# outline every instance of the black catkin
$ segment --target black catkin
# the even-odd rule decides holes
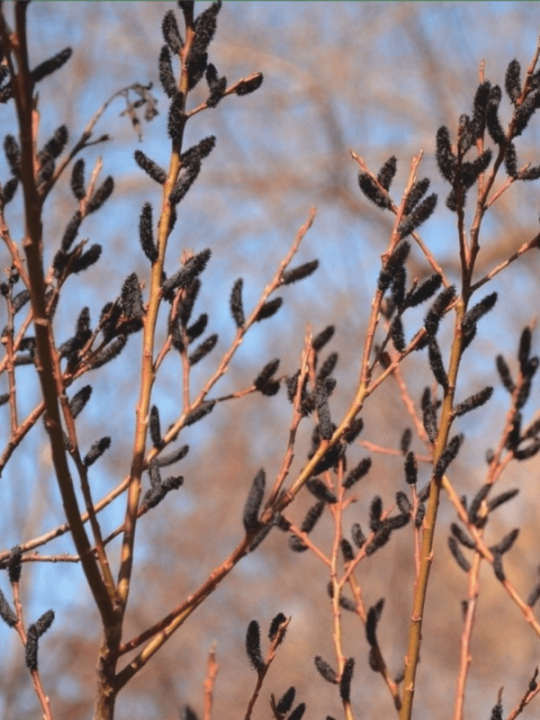
[[[513,59],[508,65],[505,76],[505,89],[510,100],[514,106],[520,97],[522,92],[521,83],[521,67],[519,62],[517,59]]]
[[[372,501],[370,507],[370,521],[369,525],[371,530],[375,532],[381,527],[381,518],[383,510],[383,505],[382,500],[380,496],[375,496]]]
[[[208,321],[208,316],[206,313],[202,313],[197,320],[197,321],[187,328],[187,337],[189,344],[203,334],[206,328]]]
[[[452,523],[450,528],[452,533],[456,540],[460,542],[464,546],[470,549],[476,549],[476,543],[460,526],[455,523]]]
[[[234,283],[230,298],[230,310],[237,328],[243,328],[245,323],[245,319],[242,299],[243,279],[239,278]]]
[[[434,336],[429,336],[428,343],[428,355],[430,367],[436,380],[441,387],[446,390],[448,386],[448,379],[441,353],[439,346]]]
[[[270,624],[268,636],[271,641],[274,641],[282,624],[286,622],[287,619],[283,612],[279,612],[273,619]],[[280,638],[279,645],[284,639],[286,633],[282,633]]]
[[[272,300],[266,302],[262,305],[257,314],[253,322],[259,322],[265,319],[272,317],[279,310],[282,305],[283,301],[281,297],[279,297]]]
[[[91,246],[88,251],[83,254],[71,264],[71,271],[73,274],[77,274],[89,268],[99,260],[102,250],[102,246],[96,243]]]
[[[507,147],[504,159],[505,169],[510,178],[518,179],[519,175],[517,157],[514,143],[510,142]]]
[[[210,108],[216,108],[223,97],[227,88],[227,78],[224,76],[219,78],[217,70],[213,64],[209,63],[206,68],[205,77],[210,93],[206,101],[206,105]]]
[[[179,54],[184,45],[184,43],[180,33],[174,11],[170,10],[165,15],[162,22],[162,32],[164,40],[167,44],[172,54]]]
[[[345,663],[339,685],[340,694],[341,698],[344,703],[350,703],[350,696],[351,684],[354,668],[355,662],[353,658],[348,658]]]
[[[405,461],[405,470],[406,482],[410,485],[415,485],[417,482],[418,470],[418,466],[416,458],[413,452],[408,452]]]
[[[288,720],[301,720],[304,715],[306,708],[306,704],[304,703],[299,703],[299,704],[288,717]]]
[[[9,580],[12,585],[19,582],[21,576],[22,566],[22,551],[20,546],[16,544],[11,550],[8,561],[8,574]]]
[[[442,478],[451,462],[454,460],[458,453],[464,438],[462,434],[460,434],[452,437],[439,457],[434,467],[433,474],[435,478]]]
[[[422,398],[423,424],[431,444],[435,442],[437,438],[438,432],[436,410],[435,404],[431,400],[431,394],[429,388],[425,388]]]
[[[447,308],[455,298],[456,294],[455,287],[451,286],[446,288],[438,295],[424,319],[424,326],[428,335],[435,336],[438,330],[440,322]]]
[[[468,510],[468,519],[470,523],[478,527],[483,524],[483,518],[479,518],[478,515],[482,504],[491,489],[492,485],[490,484],[484,484],[479,490],[474,497]]]
[[[320,518],[324,510],[326,505],[326,501],[323,500],[319,501],[309,509],[301,525],[300,530],[304,533],[309,534],[314,528],[316,524]]]
[[[249,623],[246,635],[246,640],[245,644],[246,648],[246,652],[251,665],[259,674],[266,668],[262,655],[261,648],[260,625],[255,619]]]
[[[407,455],[408,451],[409,451],[412,440],[412,432],[410,428],[406,428],[403,432],[400,441],[400,450],[403,455]]]
[[[280,360],[276,358],[271,361],[265,365],[254,381],[254,385],[256,389],[264,393],[265,389],[278,369],[280,364]]]
[[[462,323],[462,330],[465,336],[475,327],[477,322],[488,312],[495,306],[498,296],[496,291],[485,297],[465,314]]]
[[[289,548],[293,551],[298,553],[306,551],[308,548],[306,544],[302,540],[302,539],[295,535],[290,535],[288,542]]]
[[[493,567],[494,573],[496,577],[500,582],[503,582],[507,579],[504,572],[502,556],[501,554],[494,554],[493,559]]]
[[[157,448],[161,448],[163,444],[161,432],[161,425],[160,420],[159,411],[156,405],[153,405],[150,412],[149,423],[149,427],[150,435],[153,445]]]
[[[451,536],[448,539],[448,544],[450,551],[460,568],[464,570],[465,572],[469,572],[471,566],[469,562],[463,554],[455,537]]]
[[[19,144],[13,135],[8,134],[5,138],[4,143],[4,150],[9,167],[12,175],[16,178],[20,178],[20,169],[21,157]]]
[[[346,538],[342,538],[340,545],[343,557],[345,563],[352,562],[354,559],[354,551],[350,542]]]
[[[327,662],[320,656],[316,656],[314,659],[315,666],[320,675],[328,682],[334,684],[338,684],[338,679],[337,674]]]
[[[359,174],[358,179],[359,186],[362,192],[369,200],[382,209],[391,209],[392,205],[391,201],[388,195],[381,190],[369,174],[363,172]]]
[[[519,530],[520,529],[516,528],[509,533],[496,545],[489,548],[491,552],[495,555],[499,555],[501,556],[510,550],[517,538],[519,534]]]
[[[85,184],[85,161],[81,158],[76,161],[73,167],[71,177],[71,189],[76,199],[80,201],[85,199],[86,195]]]
[[[395,348],[397,352],[402,353],[405,351],[406,347],[403,324],[401,317],[398,315],[396,315],[392,322],[390,329],[390,335]]]
[[[313,338],[312,345],[314,351],[319,352],[332,338],[335,332],[335,326],[330,325]]]
[[[406,216],[410,214],[417,204],[423,197],[429,188],[430,186],[430,181],[427,177],[423,179],[415,182],[412,187],[407,197],[404,209],[404,215]]]
[[[65,253],[67,253],[71,247],[76,237],[82,222],[82,217],[81,213],[78,209],[70,220],[63,235],[61,243],[61,250]]]
[[[348,474],[343,481],[342,484],[345,489],[349,489],[357,482],[368,473],[370,469],[372,464],[372,460],[368,457],[361,460],[359,464],[352,470]]]
[[[497,145],[501,145],[505,143],[506,137],[498,116],[498,110],[502,96],[501,90],[498,85],[493,85],[490,90],[489,98],[486,109],[486,125],[489,133],[492,139]]]
[[[134,158],[139,167],[147,173],[149,177],[159,184],[163,185],[167,179],[167,173],[152,160],[140,150],[136,150],[134,154]]]
[[[5,597],[2,591],[0,589],[0,618],[10,627],[15,627],[18,621],[17,615],[15,613],[12,609]]]
[[[354,543],[360,550],[367,540],[363,532],[359,523],[354,523],[351,529],[351,534]]]
[[[178,91],[172,67],[169,47],[166,45],[162,47],[159,57],[159,78],[164,91],[169,98],[174,98]]]
[[[391,156],[384,164],[378,174],[377,179],[381,186],[387,191],[389,190],[392,182],[397,170],[397,160],[395,156]]]
[[[327,377],[331,375],[335,368],[337,364],[339,357],[338,352],[333,352],[327,357],[321,366],[317,374],[317,380],[322,380]]]
[[[488,512],[491,512],[501,505],[509,501],[515,497],[519,493],[519,489],[516,488],[511,490],[506,491],[496,496],[487,502]]]
[[[108,176],[101,185],[94,193],[86,205],[86,213],[89,214],[94,212],[101,208],[103,205],[111,195],[114,189],[114,181],[112,177]]]
[[[143,206],[139,223],[139,231],[140,243],[144,253],[152,264],[158,259],[158,250],[155,244],[153,232],[153,220],[152,205],[147,201]]]
[[[449,129],[445,126],[441,126],[437,132],[436,139],[436,158],[438,167],[442,177],[450,183],[454,182],[457,160],[451,149],[450,134]]]
[[[335,504],[337,501],[337,497],[320,478],[311,478],[306,483],[306,488],[319,500],[329,504]]]
[[[211,401],[207,401],[203,403],[196,409],[190,412],[187,416],[184,422],[184,426],[192,425],[200,420],[212,411],[217,401],[213,400]]]
[[[185,102],[184,93],[177,91],[175,86],[175,91],[172,96],[172,100],[169,107],[167,128],[168,134],[174,145],[180,146],[183,136],[183,131],[185,124],[185,117],[184,106]],[[173,199],[171,193],[170,200],[172,204],[177,204],[181,198]],[[175,81],[173,75],[172,80],[173,86]],[[198,168],[194,173],[198,174]],[[161,67],[160,69],[160,80],[161,78]],[[172,91],[171,86],[168,91]]]
[[[343,435],[343,440],[348,444],[353,443],[363,430],[364,424],[362,417],[356,417],[350,424],[350,425]]]
[[[454,407],[453,412],[454,417],[458,417],[486,404],[492,396],[494,390],[492,386],[487,386],[486,388],[472,395],[465,400]]]
[[[263,469],[261,469],[254,479],[252,484],[244,507],[243,516],[243,522],[246,533],[251,534],[257,532],[259,525],[259,513],[262,503],[264,495],[266,477]]]
[[[66,48],[40,64],[33,69],[30,74],[32,81],[34,84],[39,82],[47,76],[53,73],[59,69],[68,61],[72,54],[72,49],[68,47]]]
[[[476,139],[482,138],[484,134],[486,125],[486,111],[490,93],[491,85],[489,81],[486,81],[478,86],[473,103],[473,125],[475,132]]]
[[[507,364],[502,355],[497,355],[496,360],[496,367],[504,387],[511,395],[515,389],[515,385],[512,379],[510,371]]]
[[[412,511],[412,506],[406,494],[401,491],[396,491],[396,503],[399,509],[402,514],[410,514]]]
[[[206,340],[201,343],[189,357],[189,362],[190,366],[194,366],[196,364],[205,357],[213,350],[217,343],[218,339],[218,334],[211,334]]]
[[[530,327],[525,327],[521,335],[518,350],[518,358],[520,366],[520,369],[523,375],[527,375],[532,341],[532,333]]]
[[[435,210],[437,202],[437,195],[432,193],[420,203],[414,211],[410,215],[400,222],[397,230],[400,238],[403,238],[412,233],[429,219]]]
[[[289,712],[293,704],[296,692],[294,687],[291,686],[281,697],[276,704],[276,712],[280,715],[284,715]]]
[[[309,276],[315,272],[319,266],[319,260],[313,260],[290,270],[284,272],[281,279],[281,284],[284,285],[290,284],[296,282]]]
[[[111,437],[105,436],[99,440],[94,443],[87,454],[84,458],[83,463],[86,467],[89,467],[97,461],[104,453],[110,446],[111,442]]]
[[[371,647],[376,647],[378,643],[377,644],[376,632],[378,623],[381,617],[385,601],[382,597],[376,604],[369,609],[367,616],[365,630],[366,628],[366,639]]]
[[[27,630],[27,634],[25,650],[25,663],[28,669],[32,672],[36,671],[38,667],[38,634],[35,625],[30,625]]]
[[[408,307],[414,307],[428,300],[440,287],[442,283],[442,276],[439,274],[433,274],[406,297],[405,304]]]
[[[242,80],[237,84],[235,92],[239,96],[244,96],[250,94],[254,92],[262,85],[264,78],[263,74],[259,72],[252,77],[246,80]]]
[[[191,285],[195,278],[203,272],[207,265],[211,255],[211,250],[207,248],[188,259],[180,270],[172,276],[164,281],[162,285],[162,291],[167,300],[172,300],[174,291],[181,289],[187,288]]]
[[[166,467],[175,463],[181,460],[186,456],[189,451],[189,445],[184,445],[178,449],[166,455],[161,456],[156,458],[156,462],[159,467]]]

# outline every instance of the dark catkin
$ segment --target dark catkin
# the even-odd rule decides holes
[[[435,210],[437,202],[437,195],[433,192],[424,200],[403,220],[400,223],[397,230],[400,238],[403,238],[411,234],[429,219]]]
[[[22,550],[20,546],[16,545],[11,550],[8,560],[8,575],[10,582],[12,585],[19,582],[21,576],[22,564]]]
[[[2,393],[4,394],[0,394],[0,406],[5,404],[9,401],[10,397],[10,394],[8,393]]]
[[[406,482],[410,485],[415,485],[417,482],[418,470],[418,466],[416,458],[414,452],[408,452],[405,459],[405,476]]]
[[[217,343],[218,339],[218,334],[211,334],[208,338],[198,345],[194,352],[189,356],[189,362],[190,366],[193,366],[199,362],[211,352],[215,347]]]
[[[259,310],[253,322],[259,322],[263,320],[271,317],[278,312],[283,303],[281,296],[272,300],[265,302]]]
[[[259,72],[255,74],[252,78],[240,81],[237,85],[235,91],[238,96],[244,96],[250,94],[254,92],[262,85],[264,78],[263,74]]]
[[[128,320],[142,318],[144,314],[144,306],[142,294],[139,281],[136,273],[131,273],[125,280],[122,287],[120,295],[120,304]]]
[[[0,186],[0,203],[4,206],[8,204],[14,198],[18,185],[18,178],[11,178],[2,186]]]
[[[167,44],[172,54],[179,54],[184,45],[184,43],[180,33],[174,11],[170,10],[165,15],[162,22],[162,32],[164,40]]]
[[[497,544],[489,548],[491,552],[495,555],[499,555],[501,556],[510,550],[517,538],[519,534],[519,530],[520,529],[516,528],[509,533]]]
[[[465,314],[462,323],[462,330],[465,336],[474,328],[479,320],[494,307],[497,301],[498,295],[495,291],[489,295],[485,297]]]
[[[179,461],[185,457],[189,451],[189,445],[184,445],[178,449],[166,455],[158,457],[155,461],[159,467],[166,467],[175,463]]]
[[[187,325],[191,317],[192,311],[201,287],[201,282],[199,278],[195,278],[187,287],[185,290],[184,296],[178,307],[178,317],[182,325]]]
[[[536,603],[540,597],[540,584],[538,584],[531,592],[528,597],[526,603],[528,606],[532,608]]]
[[[454,407],[453,412],[454,417],[458,417],[482,406],[489,401],[492,396],[494,390],[492,386],[487,386],[486,388],[470,396],[465,400]]]
[[[21,156],[19,144],[13,135],[8,134],[5,138],[4,143],[4,150],[11,173],[14,177],[19,178],[20,174],[20,170]]]
[[[503,356],[499,354],[496,358],[496,367],[504,387],[511,395],[515,389],[515,385],[512,379],[510,371],[508,366]]]
[[[493,568],[495,576],[500,582],[504,582],[506,578],[503,565],[502,554],[493,554]]]
[[[530,181],[535,180],[540,178],[540,165],[536,165],[522,170],[518,173],[517,179],[524,181]]]
[[[437,438],[438,432],[436,410],[434,403],[431,402],[429,388],[426,388],[422,400],[423,422],[424,428],[431,443],[435,442]]]
[[[385,602],[384,598],[381,598],[376,604],[369,609],[367,616],[365,629],[366,631],[366,638],[370,646],[373,647],[377,646],[377,638],[376,636],[377,626],[381,617]]]
[[[159,411],[156,405],[153,405],[150,412],[149,421],[149,427],[150,435],[153,445],[157,448],[162,448],[163,442],[161,432],[161,425],[160,420]]]
[[[463,554],[457,541],[455,537],[451,536],[448,539],[448,544],[450,551],[460,568],[466,572],[469,572],[471,566],[469,562]]]
[[[430,186],[430,181],[427,177],[423,179],[415,182],[412,187],[407,197],[404,209],[404,215],[406,216],[410,214],[417,204],[423,197],[429,188]]]
[[[319,433],[322,440],[330,440],[333,433],[333,429],[328,399],[329,395],[326,382],[333,378],[325,378],[325,381],[320,382],[318,382],[315,391],[315,400],[319,422]]]
[[[441,387],[446,390],[448,386],[448,379],[444,365],[440,349],[435,337],[430,336],[428,342],[428,356],[430,367],[436,380]]]
[[[451,462],[454,460],[458,453],[464,438],[463,434],[459,434],[452,437],[439,457],[434,467],[433,474],[435,478],[442,478]]]
[[[340,544],[341,549],[343,557],[345,563],[352,562],[355,556],[354,551],[350,542],[346,539],[342,537]]]
[[[402,514],[406,515],[410,515],[412,511],[412,506],[406,494],[401,491],[396,491],[396,503],[398,507]]]
[[[172,276],[163,282],[162,287],[162,292],[167,299],[172,298],[172,293],[177,290],[189,287],[195,278],[203,272],[207,265],[211,255],[211,249],[205,249],[188,259],[184,266]]]
[[[417,509],[414,521],[416,528],[421,528],[425,515],[426,509],[425,503],[420,503],[417,508]]]
[[[313,338],[312,345],[314,351],[319,352],[332,338],[335,332],[335,326],[330,325]]]
[[[231,313],[237,328],[243,328],[245,323],[245,319],[242,299],[243,279],[239,278],[234,283],[230,298],[230,307]]]
[[[464,546],[470,549],[476,549],[476,543],[460,526],[455,523],[452,523],[450,528],[453,536],[458,541]]]
[[[498,85],[493,85],[490,90],[489,98],[486,109],[486,125],[489,133],[493,141],[498,145],[504,144],[506,140],[505,134],[500,122],[498,115],[498,110],[502,96],[501,90]]]
[[[71,247],[76,237],[82,221],[81,211],[77,210],[70,220],[63,235],[61,243],[61,248],[64,253],[67,253]]]
[[[436,139],[436,159],[439,170],[444,179],[451,183],[454,182],[457,160],[451,148],[450,135],[449,129],[445,126],[441,126],[437,132]]]
[[[531,443],[526,447],[522,449],[514,449],[514,458],[519,461],[525,460],[530,458],[537,454],[540,449],[540,439],[537,438]]]
[[[262,370],[255,379],[253,383],[256,389],[264,393],[264,391],[269,382],[278,369],[280,364],[280,360],[276,358],[266,364]]]
[[[291,686],[281,697],[276,704],[276,712],[280,715],[284,715],[289,712],[293,704],[296,692],[294,687]]]
[[[247,534],[253,534],[258,530],[259,524],[259,513],[262,503],[264,495],[266,477],[263,468],[257,474],[252,483],[243,511],[243,522],[245,530]]]
[[[184,93],[177,91],[172,95],[172,100],[169,107],[167,129],[169,137],[173,143],[173,146],[180,147],[183,137],[183,132],[185,124],[185,114],[184,110],[185,100]],[[172,192],[170,198],[171,204],[177,204],[181,198],[171,200]],[[174,77],[172,81],[174,84]]]
[[[391,156],[384,164],[378,174],[377,179],[380,185],[387,191],[389,190],[392,182],[397,170],[397,160],[395,156]]]
[[[356,417],[350,424],[348,428],[343,435],[343,439],[348,445],[354,442],[363,430],[364,424],[362,417]]]
[[[287,619],[284,613],[280,612],[275,616],[271,622],[269,629],[268,637],[272,642],[276,638],[281,625],[286,622]],[[280,644],[284,640],[285,634],[286,633],[282,633],[280,640]]]
[[[101,244],[93,244],[86,253],[83,254],[71,264],[71,271],[73,274],[77,274],[87,269],[97,262],[101,256],[102,248]]]
[[[314,528],[316,524],[320,518],[324,510],[326,505],[326,501],[320,500],[314,505],[309,509],[302,523],[300,528],[303,533],[309,534]]]
[[[139,167],[147,173],[151,179],[160,184],[163,185],[167,179],[167,173],[152,160],[140,150],[136,150],[134,154],[134,158]]]
[[[510,142],[507,146],[504,159],[505,169],[507,173],[511,178],[518,179],[519,174],[518,169],[517,157],[515,148],[514,143]]]
[[[139,231],[140,243],[144,253],[152,264],[158,259],[158,251],[154,241],[153,226],[153,218],[152,205],[147,201],[143,206],[139,222]]]
[[[488,512],[491,512],[497,508],[501,505],[509,501],[515,497],[519,493],[519,489],[516,488],[511,490],[506,491],[496,496],[487,502]]]
[[[308,549],[306,544],[299,537],[295,535],[291,535],[288,540],[289,548],[293,551],[298,553],[306,551]]]
[[[526,128],[531,118],[537,110],[540,105],[540,91],[537,87],[533,92],[529,93],[525,100],[516,108],[514,118],[513,137],[517,137],[521,135]]]
[[[338,684],[338,679],[337,674],[329,664],[320,656],[315,656],[314,660],[315,666],[320,675],[328,682],[334,684]]]
[[[171,58],[169,47],[166,45],[162,47],[159,57],[159,78],[164,91],[169,98],[174,98],[178,91],[172,67]]]
[[[47,76],[53,73],[59,69],[68,61],[72,54],[72,49],[69,47],[66,48],[40,64],[33,69],[30,74],[31,75],[31,79],[34,84],[39,82]]]
[[[391,209],[392,205],[390,198],[381,190],[379,188],[369,174],[363,172],[359,174],[358,179],[359,186],[365,197],[382,209]]]
[[[428,334],[432,336],[436,335],[439,327],[440,321],[448,307],[452,303],[456,296],[455,286],[451,286],[441,291],[433,303],[424,320],[424,326]]]
[[[522,332],[520,339],[518,350],[518,358],[522,374],[526,376],[530,357],[532,338],[532,333],[530,327],[525,327]]]
[[[311,478],[306,483],[306,487],[310,492],[313,495],[319,500],[329,504],[335,504],[337,501],[337,497],[320,478]]]
[[[492,709],[491,713],[490,720],[503,720],[503,709],[501,700],[499,699],[497,703]],[[502,692],[502,688],[501,691],[499,692]]]
[[[203,403],[196,409],[190,412],[187,416],[184,422],[184,426],[191,425],[199,421],[212,411],[217,401],[213,400],[211,401],[207,401]]]
[[[306,708],[306,704],[304,703],[300,703],[300,704],[296,706],[296,707],[290,715],[289,714],[288,720],[301,720],[305,713]]]
[[[322,380],[327,377],[331,375],[335,368],[337,364],[339,357],[338,353],[334,352],[329,355],[325,360],[321,366],[317,374],[317,380]]]
[[[215,108],[223,97],[227,87],[227,79],[225,76],[221,77],[218,76],[217,70],[213,64],[209,63],[206,68],[205,75],[206,80],[210,93],[206,101],[206,105],[210,108]]]
[[[97,461],[104,453],[110,446],[111,442],[111,437],[105,436],[99,440],[94,443],[87,454],[84,458],[83,463],[86,467],[89,467]]]
[[[383,505],[382,500],[380,496],[375,496],[372,501],[370,507],[370,521],[369,526],[372,531],[375,532],[381,527],[381,518],[383,510]]]
[[[484,484],[478,491],[471,502],[468,512],[468,517],[469,523],[478,527],[484,524],[484,518],[479,518],[478,514],[481,508],[483,502],[486,498],[492,486],[491,484]]]
[[[76,161],[73,167],[71,177],[71,189],[76,199],[80,201],[85,199],[86,195],[85,184],[85,161],[81,158]]]
[[[52,160],[58,158],[64,149],[68,139],[68,131],[66,125],[62,125],[56,129],[53,135],[40,152],[38,158],[41,164],[42,168]],[[54,170],[54,164],[52,166]]]
[[[13,297],[12,304],[12,309],[15,314],[27,304],[30,299],[30,294],[28,290],[22,290]]]
[[[414,307],[424,302],[434,295],[434,293],[438,291],[442,283],[442,276],[439,274],[433,274],[415,289],[408,294],[405,299],[405,307]]]
[[[260,624],[255,620],[254,620],[249,623],[246,635],[245,647],[248,658],[253,668],[259,673],[265,670],[265,663],[262,656],[261,647]]]
[[[486,81],[478,86],[473,103],[473,117],[472,121],[476,139],[483,137],[486,125],[486,113],[491,87],[490,81]]]
[[[351,682],[352,680],[355,662],[353,658],[348,658],[345,662],[339,684],[340,696],[344,703],[350,703],[350,698]]]
[[[389,318],[396,308],[402,309],[405,301],[405,290],[407,275],[405,267],[401,267],[397,269],[392,282],[391,295],[392,303],[388,303],[388,306],[388,313]]]
[[[108,176],[101,185],[94,193],[86,205],[86,213],[89,214],[99,210],[111,195],[114,189],[114,181],[112,177]]]
[[[38,667],[38,636],[36,628],[34,624],[28,626],[25,650],[25,662],[26,666],[31,672],[35,672]]]
[[[402,454],[405,455],[408,453],[412,440],[412,432],[410,428],[406,428],[403,432],[400,441],[400,449]]]
[[[309,276],[315,272],[319,266],[319,260],[313,260],[290,270],[284,272],[281,279],[281,284],[284,285],[290,284],[296,282]]]
[[[206,313],[202,313],[197,320],[191,326],[187,328],[187,335],[188,343],[190,343],[199,337],[203,334],[206,328],[208,321],[208,316]]]
[[[18,621],[17,615],[15,613],[12,609],[5,597],[2,591],[0,589],[0,618],[10,627],[15,627]]]
[[[516,450],[521,438],[521,427],[522,417],[521,413],[517,412],[514,416],[510,430],[508,434],[505,446],[508,450]]]
[[[405,351],[406,347],[403,324],[401,317],[398,315],[396,315],[392,322],[390,329],[390,335],[395,348],[397,352],[402,353]]]
[[[127,343],[127,335],[121,335],[99,352],[95,354],[93,358],[87,364],[88,369],[96,369],[103,366],[117,357],[118,357],[125,347]]]
[[[363,532],[359,523],[354,523],[351,529],[351,533],[353,541],[357,548],[361,549],[366,542],[366,538]]]

